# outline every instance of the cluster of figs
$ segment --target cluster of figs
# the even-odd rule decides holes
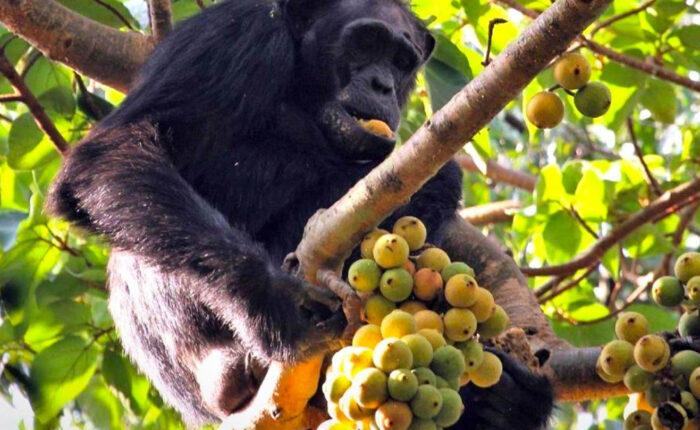
[[[526,115],[529,121],[538,128],[553,128],[563,121],[564,113],[564,104],[560,97],[554,91],[559,88],[563,88],[566,93],[573,95],[575,107],[582,115],[593,118],[604,115],[609,109],[611,102],[611,94],[607,86],[601,82],[589,82],[591,71],[590,65],[583,55],[575,52],[571,52],[560,56],[554,66],[554,77],[558,85],[547,91],[539,92],[528,101],[526,108]]]
[[[624,422],[623,430],[700,430],[700,310],[700,252],[688,252],[677,258],[674,267],[674,276],[662,276],[652,284],[651,296],[658,305],[671,308],[682,307],[685,311],[679,320],[676,331],[649,335],[649,323],[642,314],[635,312],[621,313],[615,325],[616,339],[604,346],[598,359],[597,368],[598,375],[608,383],[623,382],[629,390],[641,394],[638,409],[627,416]]]
[[[363,319],[366,323],[355,332],[352,343],[334,354],[322,387],[331,419],[319,426],[320,430],[435,430],[454,426],[462,414],[464,407],[458,389],[469,383],[488,388],[499,381],[503,368],[498,356],[485,349],[480,340],[495,338],[507,328],[509,320],[504,310],[496,304],[490,292],[478,285],[473,268],[463,262],[452,261],[445,250],[426,244],[427,232],[425,225],[416,217],[402,217],[395,222],[392,232],[377,229],[367,234],[360,246],[362,258],[352,263],[348,270],[348,282],[364,300]]]

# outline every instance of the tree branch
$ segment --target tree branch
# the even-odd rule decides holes
[[[636,58],[622,54],[582,36],[577,39],[591,50],[621,64],[659,78],[678,84],[694,91],[700,92],[700,81],[695,81],[671,71],[656,63],[643,61]],[[492,2],[499,3],[520,12],[524,15],[533,18],[537,18],[541,12],[530,9],[514,0],[492,0]]]
[[[637,58],[625,55],[611,49],[586,38],[582,38],[583,44],[593,51],[605,56],[610,59],[631,68],[636,69],[652,76],[675,83],[694,91],[700,92],[700,81],[694,81],[687,77],[677,74],[654,62],[650,61],[644,61]]]
[[[494,202],[462,209],[458,211],[460,217],[473,225],[478,226],[494,223],[508,222],[512,221],[514,212],[521,208],[521,203],[516,200],[506,200],[504,201]]]
[[[172,5],[170,0],[149,0],[148,3],[152,37],[157,41],[160,41],[172,31],[173,27]]]
[[[700,203],[696,203],[686,208],[681,214],[679,222],[672,238],[672,244],[674,248],[678,247],[682,241],[684,233],[691,223]],[[664,255],[661,263],[655,273],[655,278],[666,275],[671,274],[671,262],[674,252],[672,251]]]
[[[604,20],[599,23],[591,30],[590,35],[591,39],[599,31],[610,26],[616,22],[626,18],[633,15],[637,14],[645,10],[654,4],[658,0],[648,0],[642,4],[638,7]]]
[[[560,348],[553,351],[550,359],[547,364],[547,373],[553,383],[556,395],[558,401],[578,401],[590,399],[600,399],[628,394],[629,392],[623,384],[609,384],[603,381],[597,374],[594,368],[602,347],[592,347],[588,348]]]
[[[53,0],[0,0],[0,20],[8,29],[17,34],[39,49],[48,58],[58,61],[83,74],[123,92],[127,91],[136,73],[154,46],[153,42],[146,36],[133,32],[123,32],[88,19],[66,8]]]
[[[8,96],[15,101],[20,101],[25,104],[34,118],[38,126],[50,139],[60,154],[64,154],[69,148],[68,144],[60,133],[56,128],[53,122],[32,92],[28,88],[23,80],[5,55],[4,51],[0,51],[0,73],[5,76],[12,86],[17,91],[17,95]]]
[[[530,192],[534,191],[535,185],[537,180],[536,176],[526,173],[513,170],[503,166],[492,160],[485,160],[486,167],[486,171],[482,171],[471,156],[464,154],[459,154],[454,157],[463,169],[480,173],[492,180],[498,182],[506,183]]]
[[[598,262],[605,252],[636,229],[658,217],[667,216],[700,196],[700,177],[692,181],[681,185],[667,192],[645,208],[613,229],[605,236],[596,242],[589,250],[575,258],[571,262],[561,265],[537,268],[522,267],[522,272],[527,276],[541,276],[569,274]]]
[[[660,196],[663,192],[657,181],[656,181],[644,159],[644,155],[640,146],[637,140],[636,135],[634,131],[634,125],[631,117],[628,117],[626,121],[628,132],[633,145],[638,159],[639,159],[646,174],[649,185],[653,191],[657,195],[655,196]]]
[[[576,287],[594,271],[598,268],[598,263],[591,266],[583,273],[579,276],[573,279],[559,289],[557,284],[562,281],[552,284],[551,288],[544,288],[540,287],[535,293],[538,298],[538,303],[544,303],[553,299],[572,288]],[[544,294],[550,290],[550,294]]]

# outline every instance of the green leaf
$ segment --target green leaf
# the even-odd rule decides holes
[[[432,57],[428,62],[424,71],[427,88],[430,96],[431,106],[434,112],[441,108],[460,90],[466,85],[469,81],[463,73],[443,62]]]
[[[644,84],[647,76],[642,72],[611,61],[606,63],[600,76],[600,80],[608,85],[613,84],[620,87],[637,87]],[[643,57],[639,51],[628,51],[624,52],[627,55],[638,57]]]
[[[651,28],[659,34],[663,34],[664,33],[675,24],[685,11],[691,7],[685,4],[683,0],[659,0],[645,13],[641,14],[640,18],[648,23]]]
[[[35,349],[39,350],[46,346],[46,342],[52,342],[58,335],[85,329],[91,317],[90,309],[86,304],[77,302],[72,300],[60,300],[51,303],[49,307],[40,308],[36,309],[35,314],[30,316],[30,324],[24,336],[25,341]]]
[[[569,160],[564,165],[562,171],[562,182],[565,189],[568,194],[574,194],[580,181],[583,176],[583,171],[586,165],[586,162],[582,160]]]
[[[103,329],[111,327],[114,323],[108,308],[108,304],[106,298],[96,295],[94,289],[86,298],[91,307],[92,321],[95,326]]]
[[[625,249],[631,258],[639,258],[664,254],[673,251],[674,248],[666,236],[662,226],[651,224],[645,224],[629,235],[623,242]]]
[[[76,107],[76,101],[74,96],[68,87],[63,87],[59,86],[51,89],[43,94],[39,99],[41,103],[48,112],[56,114],[66,119],[70,120],[75,113]]]
[[[646,89],[641,99],[641,104],[651,112],[654,119],[661,122],[669,124],[674,123],[677,112],[678,102],[676,96],[674,86],[667,82],[654,78],[648,81]]]
[[[135,367],[122,355],[115,352],[109,349],[105,349],[103,359],[102,372],[107,383],[122,393],[129,401],[131,409],[138,414],[143,414],[150,405],[149,395],[150,385],[145,377],[139,374]]]
[[[557,165],[548,165],[541,169],[536,186],[535,193],[538,206],[548,202],[561,202],[565,201],[566,191],[564,187],[562,174]]]
[[[436,59],[459,72],[461,74],[468,80],[473,79],[473,74],[468,60],[464,53],[449,39],[441,33],[434,33],[436,44],[435,48],[430,59]]]
[[[574,207],[579,214],[583,219],[598,222],[603,221],[607,218],[608,210],[608,202],[606,198],[606,188],[602,179],[594,168],[588,168],[585,172],[576,189]]]
[[[13,169],[24,170],[33,169],[48,162],[57,156],[56,150],[51,142],[38,127],[35,122],[33,117],[29,112],[21,115],[13,122],[9,137],[9,151],[7,159],[8,163]]]
[[[60,3],[84,16],[108,26],[119,28],[128,28],[124,22],[128,22],[132,27],[138,29],[139,25],[130,12],[121,2],[114,0],[101,0],[99,3],[91,0],[59,0]]]
[[[606,269],[615,280],[619,277],[620,261],[620,253],[618,247],[612,247],[605,253],[601,259],[601,261]]]
[[[682,44],[685,49],[700,50],[700,25],[688,25],[681,28],[674,32],[673,34],[679,38]]]
[[[20,244],[14,247],[0,259],[0,285],[2,289],[2,308],[15,325],[19,324],[24,317],[24,308],[28,300],[32,298],[36,283],[45,276],[57,263],[60,255],[60,251],[46,242],[36,239],[36,235],[26,234],[18,235]]]
[[[66,272],[58,274],[53,280],[45,279],[37,286],[35,295],[39,306],[46,306],[55,301],[65,299],[70,299],[79,296],[88,290],[88,285],[82,280]]]
[[[552,327],[557,335],[559,337],[578,347],[600,346],[614,338],[614,319],[609,319],[595,324],[579,326],[574,326],[566,322],[555,319],[550,320]]]
[[[545,243],[545,248],[548,262],[555,264],[563,263],[569,261],[576,253],[579,248],[582,236],[581,230],[579,224],[566,211],[559,211],[552,215],[547,222],[543,232],[543,236]]]
[[[119,399],[109,389],[101,378],[94,376],[89,385],[82,394],[78,397],[77,402],[81,411],[85,413],[90,420],[97,428],[118,430],[124,428],[124,424],[122,418],[124,414],[124,408]]]
[[[70,69],[58,63],[51,62],[42,56],[32,64],[31,68],[26,71],[24,78],[25,82],[35,96],[39,97],[48,91],[54,88],[59,87],[71,88],[72,80],[72,73]]]
[[[98,354],[96,348],[85,339],[75,336],[68,336],[37,354],[32,364],[30,376],[32,389],[30,395],[31,404],[39,421],[48,422],[61,410],[64,405],[79,395],[88,384],[97,367]]]
[[[201,12],[202,10],[197,4],[194,0],[180,0],[173,3],[172,7],[174,20],[178,22],[189,17]],[[202,2],[206,7],[210,6],[214,4],[212,0],[202,0]]]

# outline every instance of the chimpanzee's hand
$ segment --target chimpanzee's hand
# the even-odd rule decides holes
[[[460,393],[465,406],[465,412],[455,427],[461,430],[500,430],[507,429],[530,430],[538,430],[544,428],[551,414],[554,399],[551,384],[547,378],[533,373],[523,364],[499,350],[492,348],[485,348],[498,356],[503,364],[503,373],[499,382],[495,385],[485,389],[469,384],[461,389]]]
[[[338,349],[342,343],[343,330],[354,333],[356,326],[360,325],[359,314],[360,300],[353,289],[334,272],[330,270],[320,270],[316,277],[322,286],[312,285],[300,279],[295,294],[295,302],[309,322],[309,334],[299,347],[299,353],[303,357],[329,350]],[[285,259],[282,269],[293,276],[298,276],[298,259],[294,253],[290,253]]]

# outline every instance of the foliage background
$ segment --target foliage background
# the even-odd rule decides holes
[[[180,428],[179,419],[123,355],[106,306],[105,267],[109,251],[98,238],[89,237],[42,213],[43,197],[62,160],[50,138],[41,131],[23,102],[0,103],[0,391],[0,426],[27,428]],[[604,81],[612,90],[613,104],[608,114],[594,121],[580,116],[565,93],[566,122],[549,132],[535,129],[523,120],[523,105],[534,93],[555,85],[550,68],[543,73],[464,149],[475,165],[464,173],[464,206],[477,206],[505,200],[518,200],[518,208],[505,214],[508,221],[483,225],[484,232],[505,244],[520,265],[533,267],[566,263],[657,198],[654,181],[662,191],[696,178],[700,159],[700,100],[697,92],[609,60],[584,47],[579,49],[594,67],[592,79]],[[647,315],[654,331],[672,329],[678,314],[649,304],[645,291],[651,280],[667,269],[667,257],[700,247],[700,221],[696,203],[677,213],[663,214],[611,248],[598,263],[567,275],[567,291],[552,295],[542,304],[558,335],[578,346],[599,345],[613,338],[614,314],[629,306]],[[415,0],[411,6],[438,36],[438,48],[424,72],[405,112],[400,134],[405,139],[482,68],[490,21],[500,17],[508,21],[495,27],[491,53],[498,54],[531,20],[495,0]],[[587,35],[597,42],[627,56],[659,64],[680,75],[700,80],[700,7],[695,0],[651,0],[642,4],[632,0],[617,0],[598,23],[638,7],[639,11]],[[90,102],[120,103],[124,95],[82,77],[90,95],[81,90],[78,76],[65,66],[48,60],[38,51],[0,27],[0,45],[66,141],[74,145],[95,121],[89,116]],[[141,0],[59,0],[63,4],[89,18],[122,30],[148,33],[146,2]],[[627,398],[560,406],[552,429],[618,428]],[[490,180],[484,168],[488,160],[537,178],[534,190]],[[177,21],[201,10],[194,0],[174,0],[173,11]],[[538,10],[548,7],[548,0],[520,1],[519,5]],[[0,95],[14,92],[7,80],[0,77]],[[550,278],[530,278],[532,288],[541,288]],[[645,171],[642,158],[654,179]]]

